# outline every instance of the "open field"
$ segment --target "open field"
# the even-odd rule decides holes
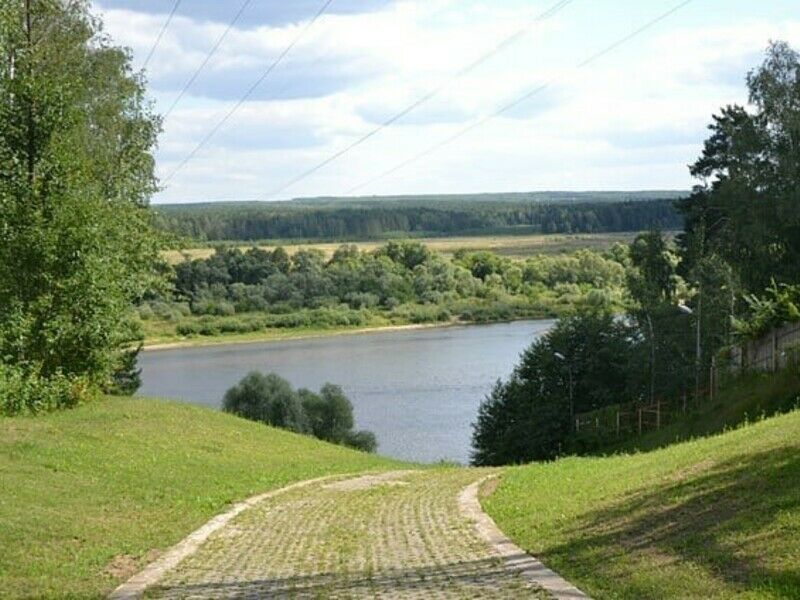
[[[0,472],[2,480],[0,499],[0,592],[1,597],[101,597],[160,551],[173,544],[234,501],[297,481],[329,474],[391,468],[399,463],[261,425],[215,411],[177,403],[137,399],[110,398],[75,409],[38,417],[0,418]]]
[[[797,598],[800,593],[800,410],[716,436],[678,444],[648,453],[598,458],[573,458],[507,469],[497,490],[483,502],[484,507],[512,540],[595,598],[631,599],[702,598]]]
[[[414,240],[424,244],[435,251],[450,255],[461,249],[473,251],[488,250],[501,255],[519,259],[538,254],[549,254],[574,251],[585,248],[589,249],[602,250],[609,248],[616,243],[629,244],[637,234],[632,232],[564,235],[560,234],[545,235],[539,234],[527,235],[414,238]],[[276,243],[235,244],[228,243],[224,245],[247,249],[255,245],[264,248],[273,248],[281,244],[290,255],[302,249],[314,248],[320,250],[329,258],[344,242],[296,243],[289,241],[285,244]],[[175,264],[185,259],[208,258],[214,251],[212,246],[204,247],[165,251],[164,256],[169,263]],[[386,239],[381,241],[371,241],[351,242],[363,250],[373,250],[386,243]]]

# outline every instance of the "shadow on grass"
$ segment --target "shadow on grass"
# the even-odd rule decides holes
[[[519,575],[507,569],[503,561],[496,559],[484,559],[449,564],[403,569],[384,569],[378,572],[360,571],[344,573],[323,573],[315,575],[256,578],[240,581],[216,581],[157,586],[148,591],[147,597],[165,599],[190,598],[245,598],[282,597],[299,598],[410,597],[417,598],[440,597],[442,590],[452,590],[455,597],[480,597],[547,598],[541,591],[527,586]]]
[[[623,598],[655,598],[653,589],[674,587],[676,582],[667,580],[679,573],[684,575],[702,571],[711,578],[703,597],[735,593],[756,588],[768,591],[771,598],[800,598],[800,446],[741,456],[715,465],[710,461],[676,473],[647,493],[634,495],[612,507],[593,511],[563,533],[571,542],[548,548],[541,558],[581,584],[581,576],[591,572],[590,577],[601,589]],[[686,589],[696,589],[697,582],[688,582]],[[791,525],[785,522],[790,511],[793,515]],[[684,570],[687,563],[700,568]]]

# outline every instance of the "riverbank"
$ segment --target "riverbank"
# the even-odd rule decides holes
[[[532,320],[541,320],[553,318],[552,315],[534,315],[515,318],[486,321],[466,321],[458,319],[435,323],[378,324],[371,326],[311,328],[273,328],[255,332],[223,334],[208,336],[182,336],[176,335],[145,338],[143,350],[148,352],[179,349],[184,348],[251,344],[295,340],[402,331],[411,331],[433,329],[445,329],[454,327],[482,325]]]
[[[258,343],[340,336],[397,331],[453,327],[453,326],[474,324],[454,320],[444,323],[408,324],[402,325],[380,325],[364,327],[358,327],[271,329],[263,331],[240,334],[223,334],[212,336],[183,337],[172,341],[149,341],[145,340],[144,351],[155,351],[194,347],[251,344]]]

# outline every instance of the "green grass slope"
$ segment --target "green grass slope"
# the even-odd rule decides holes
[[[800,410],[707,438],[677,444],[651,452],[600,458],[574,458],[508,469],[498,489],[484,501],[484,507],[509,537],[596,598],[656,599],[667,598],[800,598]]]
[[[149,400],[111,398],[73,410],[32,418],[0,418],[0,597],[99,597],[155,555],[153,551],[171,546],[231,502],[296,481],[329,474],[387,468],[397,463],[233,417],[220,412],[177,403]]]

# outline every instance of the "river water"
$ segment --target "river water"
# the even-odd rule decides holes
[[[469,461],[471,429],[479,404],[497,379],[507,377],[525,348],[552,325],[550,319],[497,324],[369,333],[287,341],[150,351],[140,354],[143,384],[138,395],[175,399],[218,408],[225,392],[251,370],[277,373],[295,386],[318,390],[326,381],[340,385],[353,403],[357,429],[371,429],[377,435],[380,455],[423,462],[450,460],[465,463]]]

